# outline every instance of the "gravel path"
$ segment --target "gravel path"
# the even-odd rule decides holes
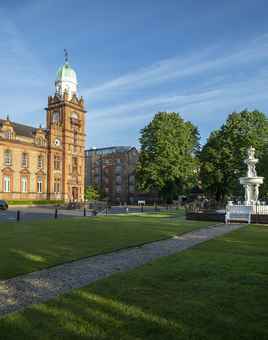
[[[233,231],[242,227],[242,225],[226,225],[223,224],[198,230],[169,239],[150,243],[141,246],[113,252],[108,254],[100,255],[86,258],[72,262],[24,275],[0,282],[0,316],[22,309],[29,305],[45,301],[67,292],[75,288],[83,287],[97,280],[108,276],[119,271],[123,272],[135,268],[160,257],[170,255],[192,247],[198,244]]]

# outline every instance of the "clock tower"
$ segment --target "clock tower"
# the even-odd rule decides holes
[[[55,95],[48,97],[47,118],[48,140],[48,198],[52,200],[62,199],[66,202],[71,201],[83,201],[84,197],[84,174],[85,170],[84,160],[85,138],[85,115],[84,102],[82,97],[79,98],[77,92],[77,80],[75,71],[69,66],[67,55],[65,55],[65,62],[63,66],[58,69],[55,85]]]

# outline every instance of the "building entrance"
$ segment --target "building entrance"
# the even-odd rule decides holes
[[[78,199],[78,188],[76,187],[72,187],[72,195],[73,201],[77,201]]]

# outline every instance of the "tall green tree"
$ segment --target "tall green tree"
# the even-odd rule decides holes
[[[161,198],[169,202],[179,194],[184,192],[195,184],[197,168],[197,159],[195,156],[199,147],[199,136],[197,128],[191,123],[182,119],[178,113],[159,112],[147,126],[141,130],[140,145],[141,143],[141,151],[137,168],[137,178],[140,189],[147,191],[153,190],[158,192]]]
[[[267,118],[264,113],[257,111],[251,111],[245,110],[241,112],[230,114],[224,125],[218,130],[213,131],[210,135],[200,154],[200,177],[202,186],[206,193],[218,200],[223,200],[228,196],[242,196],[242,189],[238,178],[246,174],[246,167],[244,160],[247,154],[247,149],[251,146],[255,147],[256,151],[256,155],[260,160],[257,170],[260,176],[267,176],[268,169],[265,165],[268,161],[268,151],[267,147],[268,137],[268,123]],[[267,183],[261,189],[261,193],[264,195],[268,188]]]

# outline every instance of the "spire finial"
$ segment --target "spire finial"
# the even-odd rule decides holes
[[[68,63],[68,53],[66,49],[64,49],[64,55],[65,63]]]

